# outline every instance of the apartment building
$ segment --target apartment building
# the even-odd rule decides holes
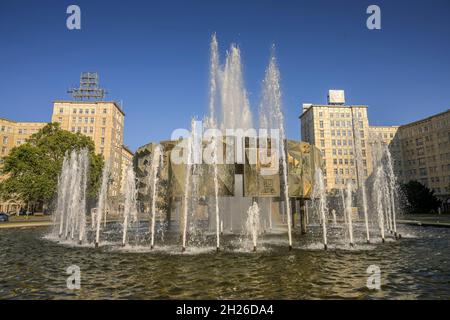
[[[303,104],[303,112],[301,116],[301,132],[302,140],[313,144],[321,150],[325,165],[324,174],[326,178],[327,191],[342,188],[346,180],[358,181],[358,173],[356,164],[358,156],[356,146],[361,140],[361,156],[363,167],[363,178],[367,178],[372,172],[373,165],[372,157],[374,150],[374,144],[388,145],[392,158],[394,171],[399,181],[405,183],[412,180],[418,181],[435,191],[436,195],[447,202],[450,196],[450,110],[429,117],[409,124],[398,126],[370,126],[367,114],[367,106],[346,106],[344,91],[330,90],[328,97],[328,104],[324,105],[308,104]]]
[[[369,141],[372,150],[374,144],[379,143],[385,146],[388,146],[391,154],[393,165],[394,172],[399,180],[403,175],[403,157],[400,138],[399,131],[400,126],[369,126]]]
[[[14,146],[20,145],[26,141],[31,135],[37,132],[47,124],[43,122],[19,122],[11,120],[0,118],[0,158],[1,158],[9,154],[9,153]]]
[[[300,117],[301,123],[301,132],[302,140],[312,144],[321,150],[324,161],[324,174],[327,191],[331,191],[343,188],[349,180],[355,184],[359,184],[367,178],[372,172],[372,162],[369,141],[369,125],[367,113],[367,106],[363,105],[345,105],[345,93],[341,90],[330,90],[328,96],[328,104],[303,104],[303,111]],[[360,162],[355,160],[360,158]]]
[[[122,146],[122,159],[121,172],[122,170],[121,177],[121,193],[123,194],[124,192],[123,187],[124,189],[125,183],[126,172],[129,167],[133,165],[133,152],[128,148],[126,146]]]
[[[103,155],[106,162],[110,161],[112,184],[110,187],[110,196],[118,196],[121,188],[122,166],[123,138],[124,120],[125,114],[117,103],[112,101],[55,101],[53,105],[52,122],[58,122],[62,129],[75,133],[81,133],[91,138],[95,145],[95,152]]]
[[[434,190],[436,195],[444,200],[450,199],[450,192],[449,188],[450,182],[450,110],[446,111],[406,125],[400,126],[399,131],[399,140],[402,148],[403,164],[403,174],[398,178],[404,182],[414,180],[418,181],[430,188]]]
[[[25,142],[31,135],[39,131],[43,127],[48,123],[40,122],[19,122],[7,119],[0,118],[0,166],[2,163],[4,157],[8,155],[13,148],[20,145]],[[0,203],[0,212],[15,212],[19,209],[22,204],[16,200],[10,199],[12,200],[2,201]],[[0,175],[0,181],[4,178]]]

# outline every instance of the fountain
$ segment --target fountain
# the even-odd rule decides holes
[[[312,195],[312,198],[315,204],[315,211],[319,214],[319,218],[321,222],[322,228],[322,232],[324,249],[327,250],[328,246],[327,239],[327,221],[328,207],[325,188],[322,171],[319,167],[315,172],[314,181],[315,179],[314,187]]]
[[[54,234],[81,242],[91,239],[98,248],[101,237],[107,236],[107,245],[112,244],[111,239],[120,238],[117,242],[126,247],[148,242],[141,242],[140,225],[147,225],[149,250],[154,249],[156,234],[166,226],[162,222],[157,224],[157,219],[166,219],[169,235],[166,240],[180,239],[182,253],[189,247],[205,247],[214,243],[216,252],[223,248],[228,249],[227,240],[237,235],[250,239],[254,252],[261,243],[259,237],[269,232],[274,236],[280,232],[287,237],[285,244],[292,250],[294,229],[293,220],[299,198],[304,207],[301,211],[301,235],[307,232],[306,226],[313,228],[320,222],[321,241],[325,250],[332,241],[341,241],[353,247],[363,235],[368,243],[371,235],[380,234],[384,243],[385,229],[393,231],[395,237],[399,237],[396,226],[397,209],[395,203],[397,189],[391,156],[387,147],[375,146],[373,173],[367,180],[361,152],[361,139],[357,120],[352,124],[355,137],[354,149],[358,181],[347,180],[344,187],[328,195],[325,185],[326,174],[323,170],[319,149],[306,143],[286,139],[279,71],[273,49],[262,83],[262,96],[259,106],[259,135],[254,136],[252,115],[243,79],[240,49],[232,44],[226,55],[224,63],[220,63],[217,39],[213,34],[211,42],[209,114],[203,123],[192,118],[191,127],[182,138],[148,144],[137,150],[133,167],[126,168],[122,202],[119,206],[122,211],[122,233],[116,232],[115,223],[107,223],[107,212],[114,210],[112,201],[108,202],[108,188],[111,163],[107,161],[103,169],[96,211],[92,209],[91,228],[86,229],[86,178],[88,162],[87,151],[74,151],[66,155],[58,182],[57,223]],[[173,151],[181,145],[182,163],[175,163]],[[138,210],[149,213],[149,222],[138,220]],[[250,163],[251,151],[256,150],[256,163]],[[270,166],[277,163],[275,173],[268,174]],[[361,219],[356,219],[352,212],[356,206]],[[308,200],[312,203],[313,215],[309,215]],[[161,236],[161,249],[165,248],[165,238]],[[232,148],[224,154],[221,146]],[[202,162],[207,155],[211,158],[211,162]],[[204,134],[211,129],[216,135]],[[264,162],[265,157],[273,162]],[[222,162],[225,155],[227,163]],[[171,228],[172,223],[178,228]]]
[[[384,208],[383,199],[384,195],[383,184],[384,177],[384,172],[381,166],[376,168],[376,170],[373,191],[374,194],[373,197],[375,200],[375,206],[378,217],[378,223],[380,230],[382,242],[385,242],[385,229],[384,214],[383,212]]]
[[[253,251],[257,251],[257,242],[258,236],[260,233],[261,226],[260,223],[260,212],[259,207],[257,202],[255,201],[250,207],[247,212],[247,218],[245,226],[246,232],[247,234],[250,238],[252,242],[253,246]]]
[[[215,205],[216,225],[216,250],[219,251],[220,247],[220,231],[221,229],[220,225],[219,204],[219,192],[218,169],[218,144],[217,137],[213,137],[213,159],[214,165],[213,163],[214,173],[214,201]]]
[[[185,156],[183,153],[185,164],[185,175],[183,205],[183,217],[182,221],[183,225],[182,242],[182,253],[186,250],[187,241],[187,237],[188,217],[189,208],[190,182],[193,164],[193,152],[195,140],[194,136],[196,131],[195,128],[195,120],[192,120],[192,132],[191,136],[190,136],[185,139],[186,147],[187,152]]]
[[[125,200],[124,198],[123,221],[123,231],[122,246],[125,246],[127,244],[128,238],[127,238],[130,221],[134,223],[138,222],[138,217],[136,203],[136,180],[134,170],[132,166],[127,167],[126,175],[124,188],[124,192]]]
[[[157,145],[152,156],[151,168],[149,176],[151,180],[149,184],[151,187],[152,196],[151,203],[151,249],[154,248],[155,228],[156,213],[157,191],[159,179],[159,170],[162,164],[163,159],[162,156],[163,154],[161,149],[161,145]]]
[[[64,158],[60,176],[58,182],[58,197],[57,206],[54,217],[54,222],[58,229],[58,236],[67,238],[70,233],[70,237],[73,241],[78,233],[78,242],[81,244],[85,238],[86,228],[86,198],[87,176],[89,163],[88,152],[85,148],[79,151],[73,150],[70,154],[66,154]]]
[[[353,233],[352,209],[352,184],[350,180],[347,182],[346,191],[346,203],[345,208],[347,219],[348,228],[349,236],[349,244],[352,248],[354,246]]]
[[[392,157],[389,149],[388,146],[384,146],[384,150],[386,157],[386,166],[387,178],[389,182],[389,198],[391,208],[392,222],[393,229],[395,238],[401,238],[401,235],[397,233],[396,219],[395,196],[397,184],[396,177],[394,173],[392,161]]]
[[[280,156],[282,169],[283,184],[284,188],[283,192],[285,205],[285,209],[287,214],[287,224],[288,232],[289,250],[292,250],[292,229],[291,214],[289,194],[289,186],[287,174],[286,145],[285,145],[286,137],[284,123],[284,118],[282,110],[282,105],[280,83],[280,73],[276,61],[273,48],[268,68],[266,70],[265,77],[263,81],[262,100],[260,106],[260,126],[262,129],[271,130],[275,129],[279,130],[278,140],[279,150],[276,150]]]
[[[362,155],[361,130],[360,119],[358,113],[353,112],[354,110],[352,109],[353,114],[352,118],[353,120],[352,124],[353,128],[354,140],[354,150],[356,166],[356,170],[358,183],[358,187],[360,191],[362,200],[362,205],[364,216],[365,225],[366,231],[366,239],[367,243],[370,243],[369,222],[367,201],[365,179],[366,175],[363,163]]]
[[[95,246],[98,247],[100,242],[100,231],[102,215],[104,210],[106,210],[107,200],[107,194],[108,190],[109,180],[110,162],[106,162],[103,169],[102,176],[101,185],[98,200],[97,207],[95,211],[96,219],[96,229],[95,242]]]

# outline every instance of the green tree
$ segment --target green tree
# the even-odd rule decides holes
[[[435,196],[434,191],[431,190],[424,185],[417,181],[411,181],[402,185],[403,191],[407,198],[406,210],[410,213],[429,213],[438,209],[442,202]]]
[[[89,156],[90,164],[87,195],[89,199],[94,199],[97,194],[101,181],[102,168],[104,163],[103,156],[95,154],[95,149],[93,141],[89,137],[79,134],[75,134],[61,129],[58,123],[50,123],[29,138],[26,143],[12,149],[9,155],[4,158],[3,165],[1,172],[6,178],[0,184],[0,196],[4,199],[16,199],[21,200],[29,205],[34,206],[38,204],[48,205],[54,197],[57,189],[58,177],[60,173],[64,156],[73,149],[79,150],[83,148],[87,148],[89,152]]]

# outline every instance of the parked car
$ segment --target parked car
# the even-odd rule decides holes
[[[9,217],[6,213],[2,212],[0,212],[0,222],[7,222],[9,221]]]

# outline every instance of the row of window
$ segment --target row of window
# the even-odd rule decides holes
[[[17,132],[19,134],[33,134],[39,131],[39,129],[37,128],[25,129],[27,128],[19,128]],[[1,126],[0,129],[1,132],[11,133],[12,132],[12,128],[11,127]]]
[[[341,130],[337,129],[339,130],[331,130],[331,136],[346,136],[351,137],[352,135],[352,130]]]
[[[349,112],[343,112],[345,113],[339,112],[329,112],[330,118],[349,118],[351,117],[351,113]],[[358,118],[362,118],[362,112],[360,111],[358,111],[356,115]],[[319,117],[323,117],[324,113],[320,111],[319,112]]]
[[[333,156],[340,155],[353,155],[353,149],[349,149],[343,148],[345,149],[332,149],[332,152]]]
[[[338,159],[334,158],[333,161],[333,165],[349,165],[353,166],[355,163],[354,159],[344,159],[340,158]],[[367,161],[363,159],[362,162],[364,167],[366,168],[367,166]],[[367,176],[367,171],[365,168],[365,170]]]
[[[95,108],[88,108],[84,109],[80,108],[81,109],[73,108],[72,113],[75,114],[95,114]],[[107,108],[103,108],[102,112],[103,114],[107,114]],[[64,112],[64,108],[60,108],[59,111],[60,114],[63,114]]]
[[[72,127],[71,130],[72,133],[78,132],[79,133],[84,132],[82,133],[88,134],[86,133],[93,134],[94,132],[94,127]],[[105,127],[102,127],[101,130],[101,135],[104,136],[105,134]]]

